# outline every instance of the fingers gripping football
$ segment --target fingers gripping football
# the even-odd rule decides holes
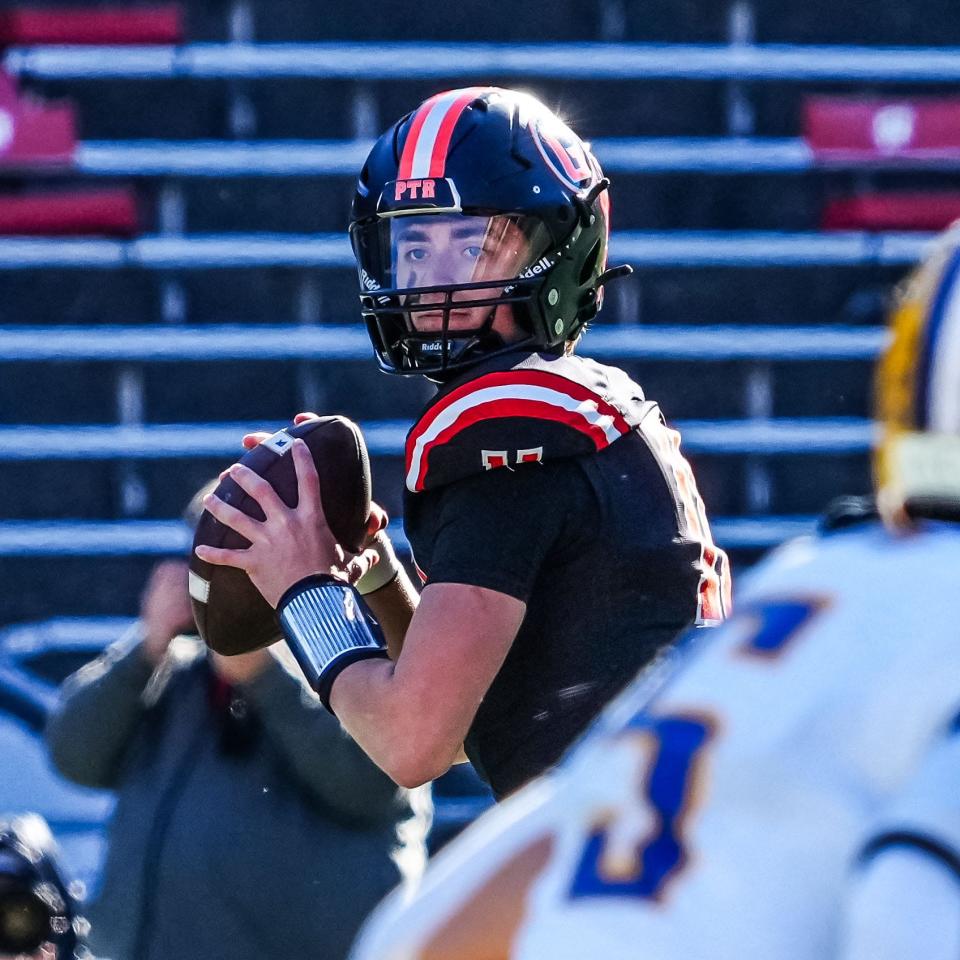
[[[242,436],[242,444],[245,450],[252,450],[259,444],[270,437],[272,435],[267,431],[256,431]],[[318,414],[310,412],[301,412],[295,416],[293,421],[295,425],[300,425],[309,421],[322,419]],[[221,477],[227,473],[225,470]]]
[[[269,482],[242,464],[234,464],[228,474],[260,507],[266,519],[258,521],[209,493],[203,506],[222,523],[233,529],[251,543],[247,549],[224,549],[201,544],[196,547],[197,556],[210,563],[237,567],[243,570],[271,606],[275,606],[288,587],[304,577],[317,572],[330,572],[346,578],[344,568],[352,561],[333,537],[322,508],[318,474],[304,440],[296,439],[291,452],[297,477],[298,502],[294,508],[286,506]],[[362,562],[352,570],[357,576],[362,575]]]
[[[301,414],[295,422],[272,434],[251,433],[243,439],[247,450],[238,464],[223,472],[213,498],[207,500],[194,535],[195,552],[190,565],[190,593],[199,633],[213,650],[228,655],[246,652],[276,641],[281,634],[273,606],[280,592],[308,573],[327,572],[352,580],[359,577],[375,562],[363,553],[370,545],[371,510],[369,460],[359,427],[344,417]],[[307,444],[308,458],[294,445],[296,438]]]

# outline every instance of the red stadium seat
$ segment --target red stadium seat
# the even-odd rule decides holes
[[[91,44],[131,45],[138,44],[173,44],[181,42],[184,36],[182,11],[179,5],[168,4],[148,7],[22,7],[0,12],[0,46],[24,45]]]
[[[899,158],[914,160],[960,159],[960,98],[904,99],[817,96],[806,99],[803,106],[803,134],[818,160],[862,160],[866,163]]]
[[[139,232],[139,222],[135,192],[128,187],[92,190],[79,190],[37,194],[0,195],[0,235],[59,236],[133,236]]]
[[[877,193],[830,201],[825,207],[822,218],[822,225],[825,230],[903,231],[941,231],[960,217],[960,191],[924,191],[920,192]]]
[[[65,166],[72,164],[76,144],[74,112],[68,104],[46,104],[33,97],[21,96],[16,81],[0,70],[0,169],[34,169],[38,167]]]

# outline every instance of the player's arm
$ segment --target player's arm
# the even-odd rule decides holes
[[[390,658],[395,661],[398,657],[403,646],[405,636],[419,602],[419,592],[404,569],[396,558],[385,531],[381,531],[373,538],[373,547],[379,558],[377,565],[361,578],[355,585],[363,600],[377,620],[383,632]]]
[[[401,785],[416,786],[442,773],[455,761],[479,703],[495,677],[517,633],[526,609],[524,602],[494,590],[457,584],[435,584],[424,590],[403,638],[403,652],[396,662],[381,657],[368,624],[352,610],[351,588],[337,576],[345,559],[324,518],[317,473],[306,445],[298,439],[291,449],[299,484],[298,507],[288,508],[267,481],[239,463],[229,469],[234,480],[261,505],[266,520],[259,522],[210,494],[203,503],[211,513],[250,541],[251,547],[239,551],[198,545],[197,555],[208,562],[233,565],[245,570],[269,603],[277,608],[289,643],[300,652],[301,665],[306,664],[313,686],[372,759]],[[396,593],[388,600],[399,620],[404,616]],[[333,683],[341,688],[332,700]]]
[[[501,667],[523,619],[527,606],[513,597],[480,587],[439,583],[425,587],[404,639],[403,653],[396,662],[366,659],[342,670],[332,685],[329,704],[347,730],[379,766],[401,785],[415,786],[438,777],[459,759],[462,744],[483,697]]]

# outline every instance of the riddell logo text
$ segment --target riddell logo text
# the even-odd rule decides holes
[[[404,199],[435,199],[435,181],[430,179],[422,180],[398,180],[395,184],[395,202]]]
[[[361,268],[360,273],[360,283],[364,290],[371,291],[376,291],[382,288],[380,284],[367,273],[365,269]]]
[[[546,257],[544,257],[518,274],[518,278],[531,278],[540,274],[552,268],[555,262]]]

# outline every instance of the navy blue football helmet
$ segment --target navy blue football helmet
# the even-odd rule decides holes
[[[577,336],[601,307],[604,282],[630,272],[630,267],[606,268],[609,231],[608,182],[588,147],[554,114],[531,95],[499,88],[466,88],[438,94],[396,123],[375,144],[361,172],[353,204],[350,235],[358,266],[361,307],[381,368],[390,373],[421,374],[440,380],[493,354],[522,345],[538,350],[560,350]]]

